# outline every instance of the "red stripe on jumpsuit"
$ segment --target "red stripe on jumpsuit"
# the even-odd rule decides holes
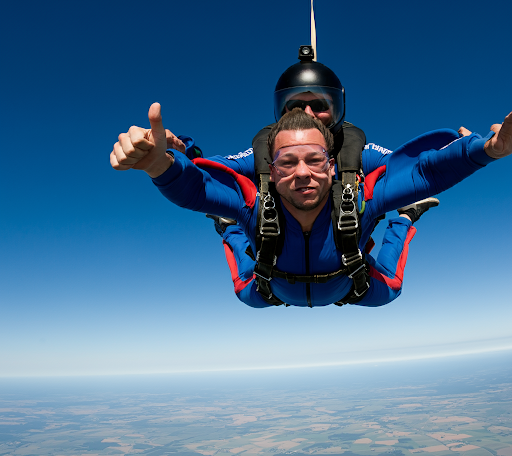
[[[406,265],[409,249],[409,243],[413,238],[417,231],[415,227],[411,226],[408,231],[402,252],[398,261],[396,270],[393,278],[388,277],[379,272],[370,265],[370,277],[371,277],[385,284],[394,290],[399,290],[402,286],[404,271]],[[374,187],[377,181],[386,172],[386,167],[385,165],[378,168],[367,176],[365,180],[365,201],[372,199]]]
[[[412,239],[416,233],[416,227],[411,226],[408,231],[402,252],[398,261],[396,270],[393,278],[388,277],[379,272],[370,265],[370,277],[371,277],[387,285],[394,290],[399,290],[402,286],[404,270],[406,265],[409,248],[409,244]]]
[[[236,181],[240,188],[246,204],[248,207],[253,208],[256,200],[257,190],[253,182],[248,178],[235,172],[235,171],[222,164],[207,159],[197,158],[191,161],[200,168],[210,168],[224,172],[232,177]]]
[[[226,260],[227,260],[231,275],[234,285],[234,290],[237,294],[243,290],[254,278],[254,276],[244,281],[239,277],[238,267],[233,251],[231,247],[227,242],[223,240],[223,244],[225,252]]]
[[[251,208],[254,207],[257,194],[257,190],[253,182],[246,177],[237,173],[233,170],[222,164],[201,158],[197,158],[191,161],[197,166],[201,168],[212,168],[230,175],[238,184],[242,192],[246,205]],[[254,276],[244,281],[239,277],[238,266],[231,246],[223,239],[223,244],[226,258],[234,285],[234,290],[237,294],[245,288],[254,278]]]

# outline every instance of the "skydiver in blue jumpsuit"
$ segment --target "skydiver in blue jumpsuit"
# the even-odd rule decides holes
[[[417,230],[412,226],[428,208],[438,205],[438,200],[434,198],[428,198],[420,202],[398,209],[399,216],[389,219],[383,239],[383,245],[374,264],[375,268],[382,274],[382,278],[390,288],[388,297],[380,301],[380,305],[384,304],[400,295],[401,291],[404,271],[408,254],[409,245]],[[215,222],[216,230],[222,237],[226,257],[234,285],[234,290],[238,297],[243,301],[244,288],[252,282],[255,262],[246,252],[250,244],[241,227],[233,220],[223,217],[209,215]],[[253,176],[254,172],[253,150],[250,149],[235,155],[226,157],[212,157],[208,159],[221,163],[254,180]],[[372,144],[365,146],[366,151],[378,153],[377,158],[392,152],[384,148],[384,155],[381,147]],[[195,148],[193,140],[188,137],[181,137],[189,150]],[[366,164],[365,169],[373,171],[377,167],[374,163],[373,167]],[[370,253],[373,242],[371,241],[370,248],[366,248],[366,253]],[[378,302],[373,298],[373,306]],[[187,155],[192,155],[192,150]]]
[[[421,198],[432,196],[449,188],[492,161],[512,154],[512,113],[505,118],[503,125],[492,125],[493,136],[482,138],[475,134],[456,140],[445,146],[450,137],[457,138],[457,133],[450,130],[436,131],[410,141],[385,158],[386,168],[375,180],[373,186],[365,187],[362,195],[367,205],[361,221],[364,230],[359,242],[363,248],[378,216]],[[202,212],[219,214],[236,219],[246,234],[254,251],[258,196],[254,184],[249,180],[218,164],[204,161],[199,164],[208,170],[201,169],[181,154],[173,156],[166,153],[167,142],[158,104],[153,104],[149,113],[151,130],[134,127],[127,133],[121,134],[111,154],[111,165],[119,171],[134,168],[144,170],[166,198],[185,208]],[[334,250],[329,213],[330,200],[324,199],[335,171],[331,160],[325,170],[313,169],[300,149],[301,144],[312,145],[327,149],[329,138],[325,132],[320,135],[321,125],[298,131],[283,129],[275,139],[274,158],[281,149],[290,148],[289,154],[295,159],[295,171],[283,177],[277,174],[278,164],[273,167],[272,177],[283,202],[287,222],[284,248],[276,263],[280,270],[300,274],[308,266],[314,274],[339,269],[341,252]],[[325,284],[311,283],[310,292],[313,305],[328,305],[350,290],[350,280],[344,275]],[[285,280],[273,279],[272,287],[276,295],[289,304],[301,306],[306,302],[306,284],[290,284]],[[256,307],[266,306],[252,284],[244,288],[245,302]],[[311,235],[308,241],[312,260],[307,266],[300,254],[305,232]],[[372,282],[371,290],[380,290],[379,271],[370,262]],[[314,210],[301,209],[289,204],[295,198],[307,205],[315,203]],[[369,293],[360,304],[371,305],[375,293]],[[311,117],[298,110],[301,115],[314,122]],[[421,150],[419,144],[433,146]]]
[[[275,111],[276,121],[292,107],[299,107],[328,127],[335,136],[339,133],[344,121],[345,105],[343,87],[334,72],[324,65],[308,60],[292,66],[285,71],[277,83],[275,93]],[[393,296],[400,294],[409,243],[415,235],[416,229],[411,226],[426,211],[440,202],[434,197],[400,209],[399,216],[389,220],[383,239],[383,245],[375,264],[385,278]],[[249,241],[236,221],[217,216],[207,215],[214,219],[217,232],[222,236],[226,257],[234,284],[235,293],[240,298],[243,289],[251,282],[256,262],[246,252],[249,246]],[[239,173],[248,177],[257,185],[257,180],[255,175],[253,150],[252,148],[238,154],[225,157],[215,156],[208,159],[223,164]],[[392,152],[374,144],[365,145],[365,168],[369,173],[379,167],[382,156]],[[203,154],[197,148],[192,137],[180,136],[187,156],[192,159]],[[366,253],[370,253],[373,243],[371,239],[371,244],[367,246]]]

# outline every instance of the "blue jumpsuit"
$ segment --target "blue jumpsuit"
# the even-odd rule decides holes
[[[389,220],[383,239],[382,247],[376,260],[369,256],[374,268],[382,275],[378,276],[383,279],[391,289],[389,298],[381,301],[380,305],[396,298],[401,292],[404,269],[408,254],[409,244],[417,231],[412,226],[412,222],[402,217],[397,217]],[[253,278],[253,273],[256,263],[246,252],[250,243],[239,225],[229,225],[222,234],[224,250],[234,285],[236,295],[243,301],[244,289]],[[225,157],[219,156],[209,157],[209,160],[221,163],[252,180],[257,184],[255,173],[253,149],[251,148],[237,154]],[[365,167],[368,172],[372,172],[381,165],[382,157],[393,151],[371,143],[365,146]],[[184,136],[178,137],[186,144],[186,154],[189,158],[197,156],[195,152],[195,142],[192,137]],[[378,305],[374,298],[371,305]],[[366,253],[371,250],[372,245]]]
[[[367,177],[361,196],[367,203],[361,222],[363,230],[359,246],[363,251],[377,217],[391,210],[438,193],[450,187],[492,161],[482,150],[486,140],[474,135],[457,140],[458,134],[451,130],[439,130],[419,137],[407,143],[392,154],[386,155],[380,154],[377,159],[367,152],[363,152],[363,169]],[[185,208],[235,218],[246,235],[254,252],[258,198],[255,186],[251,181],[205,160],[196,161],[199,166],[207,167],[208,171],[201,170],[181,154],[176,154],[174,166],[153,181],[168,199]],[[337,251],[333,237],[329,202],[318,216],[309,237],[305,238],[298,222],[283,208],[286,224],[285,244],[276,264],[277,269],[295,274],[311,274],[332,272],[341,268],[341,252]],[[404,232],[398,236],[406,239],[404,252],[397,252],[398,260],[390,255],[388,259],[379,257],[377,262],[369,256],[371,282],[369,291],[358,305],[371,306],[383,305],[395,299],[400,294],[401,276],[405,262],[407,246],[415,231],[405,219],[401,221]],[[285,280],[274,278],[271,283],[273,294],[288,304],[305,307],[309,300],[313,306],[327,305],[343,298],[350,290],[352,282],[347,276],[341,276],[324,284],[289,283]],[[242,301],[254,307],[269,306],[256,291],[255,280],[247,276],[252,269],[246,265],[239,274],[239,283],[234,282],[237,294]],[[388,270],[388,265],[397,266],[397,270]],[[448,146],[440,148],[452,140]]]

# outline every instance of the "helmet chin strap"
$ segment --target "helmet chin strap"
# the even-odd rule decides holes
[[[313,0],[311,0],[311,45],[313,49],[314,53],[314,56],[313,61],[317,61],[316,37],[316,28],[315,21],[313,4]]]

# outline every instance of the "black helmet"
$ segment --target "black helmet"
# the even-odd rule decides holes
[[[343,86],[335,73],[323,64],[313,61],[311,46],[301,46],[299,53],[300,62],[291,66],[282,74],[277,83],[274,94],[274,107],[276,120],[280,119],[284,113],[298,106],[305,109],[306,105],[310,105],[314,111],[331,111],[332,120],[327,126],[333,134],[337,133],[342,126],[345,114],[345,95]],[[306,103],[317,99],[316,104]]]

